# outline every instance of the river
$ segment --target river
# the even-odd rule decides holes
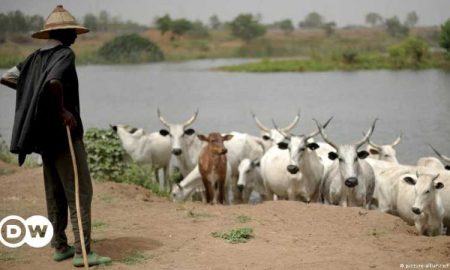
[[[291,122],[297,112],[301,109],[301,120],[294,134],[308,133],[315,129],[314,117],[323,122],[331,116],[335,117],[327,129],[328,136],[338,143],[351,143],[359,140],[375,118],[379,118],[373,137],[374,142],[381,144],[393,142],[400,133],[404,135],[397,149],[397,155],[400,163],[415,163],[419,157],[434,155],[427,144],[431,144],[445,154],[450,155],[450,73],[437,70],[413,71],[382,71],[275,73],[233,73],[210,71],[214,67],[240,63],[246,61],[238,59],[221,60],[202,60],[174,63],[163,63],[139,65],[98,65],[78,67],[82,116],[85,128],[94,127],[106,128],[110,124],[127,124],[151,131],[159,130],[162,126],[157,117],[156,110],[158,106],[165,117],[169,122],[181,122],[186,120],[199,108],[199,116],[193,127],[200,132],[226,131],[239,131],[260,134],[251,116],[251,111],[255,112],[262,121],[270,127],[272,118],[281,126]],[[9,141],[13,121],[15,92],[0,85],[0,134]]]

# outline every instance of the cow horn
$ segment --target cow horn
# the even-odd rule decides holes
[[[187,122],[182,125],[185,127],[190,126],[196,119],[198,115],[199,110],[197,109],[195,113]]]
[[[288,139],[291,139],[292,135],[287,133],[283,130],[278,128],[278,127],[273,119],[272,118],[272,122],[275,129],[284,137]]]
[[[157,108],[157,114],[159,119],[162,123],[163,124],[167,127],[170,128],[171,124],[165,120],[162,116],[159,108]]]
[[[292,130],[297,124],[299,122],[300,116],[300,110],[299,110],[292,123],[286,127],[282,129],[280,129],[284,132],[288,132]]]
[[[261,130],[266,132],[270,132],[270,129],[263,125],[260,121],[256,116],[256,114],[252,112],[252,116],[254,119],[257,125]]]
[[[369,145],[379,150],[381,150],[381,145],[379,145],[375,144],[369,137],[368,141]],[[364,135],[365,135],[364,131],[363,134]]]
[[[307,140],[316,136],[320,133],[320,130],[316,130],[318,131],[315,131],[306,136],[305,140]],[[323,126],[324,130],[326,128],[333,118],[334,117],[330,117],[327,121]]]
[[[362,140],[361,140],[357,143],[356,144],[356,149],[358,149],[364,144],[368,141],[373,132],[375,128],[376,123],[378,119],[376,118],[373,123],[372,125]]]
[[[431,145],[429,145],[432,149],[437,155],[439,157],[443,160],[447,162],[450,162],[450,158],[444,155],[443,155],[439,152],[430,144]]]
[[[403,134],[401,133],[397,138],[391,145],[393,147],[397,146],[400,142]]]
[[[315,121],[321,135],[324,140],[324,141],[337,150],[338,150],[338,146],[333,142],[329,139],[328,138],[324,131],[324,130],[321,124],[315,119],[312,119]]]

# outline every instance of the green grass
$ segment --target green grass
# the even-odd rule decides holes
[[[4,252],[6,253],[0,253],[0,262],[8,262],[17,261],[18,259],[13,253],[9,252]]]
[[[134,265],[142,263],[149,259],[151,259],[151,257],[147,256],[144,254],[138,251],[134,251],[126,256],[121,260],[121,262],[127,265]]]
[[[107,223],[97,221],[92,223],[92,228],[95,230],[103,230],[109,226]]]
[[[112,202],[114,198],[112,196],[108,195],[100,195],[99,198],[99,200],[103,202],[108,203],[108,204]]]
[[[206,218],[212,217],[212,215],[208,213],[199,212],[195,212],[191,210],[190,210],[186,213],[186,217],[195,219]]]
[[[16,170],[8,169],[0,169],[0,176],[5,176],[13,174],[15,171]]]
[[[239,228],[237,229],[233,229],[227,232],[213,232],[211,235],[216,238],[220,238],[223,239],[228,242],[233,244],[240,243],[244,243],[248,241],[249,239],[253,237],[253,229],[251,228]]]
[[[251,221],[251,218],[245,215],[241,215],[237,217],[238,222],[241,223],[246,223]]]

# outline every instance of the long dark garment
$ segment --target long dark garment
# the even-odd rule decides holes
[[[75,58],[74,54],[70,48],[65,46],[60,45],[51,49],[45,50],[37,50],[16,67],[20,70],[20,75],[17,83],[16,106],[14,122],[10,150],[14,153],[19,154],[19,164],[21,165],[24,161],[25,156],[33,152],[40,153],[64,147],[67,142],[64,126],[57,110],[57,102],[54,97],[48,94],[46,90],[48,82],[54,79],[58,80],[63,84],[64,90],[64,107],[73,114],[78,124],[76,128],[71,132],[74,139],[82,138],[83,128],[80,116],[78,85],[78,81],[75,66]]]

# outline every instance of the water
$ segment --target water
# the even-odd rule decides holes
[[[331,116],[335,116],[327,131],[329,137],[339,143],[350,143],[360,139],[375,118],[379,118],[373,139],[378,144],[390,143],[402,132],[404,137],[397,149],[399,161],[403,163],[415,163],[419,157],[433,155],[427,144],[430,143],[445,154],[450,155],[450,74],[438,70],[416,71],[374,71],[253,74],[209,71],[213,67],[239,63],[245,60],[204,60],[179,63],[164,63],[140,65],[100,66],[78,66],[82,116],[85,127],[97,127],[106,128],[110,124],[127,124],[155,132],[163,127],[157,118],[156,107],[160,108],[165,118],[172,122],[187,121],[198,107],[200,114],[193,127],[200,132],[226,131],[239,131],[260,134],[251,116],[251,110],[270,127],[272,118],[281,126],[289,124],[299,109],[301,109],[301,120],[294,133],[309,133],[316,127],[311,118],[316,118],[323,122]],[[9,140],[12,126],[15,98],[14,92],[0,85],[0,133]]]

